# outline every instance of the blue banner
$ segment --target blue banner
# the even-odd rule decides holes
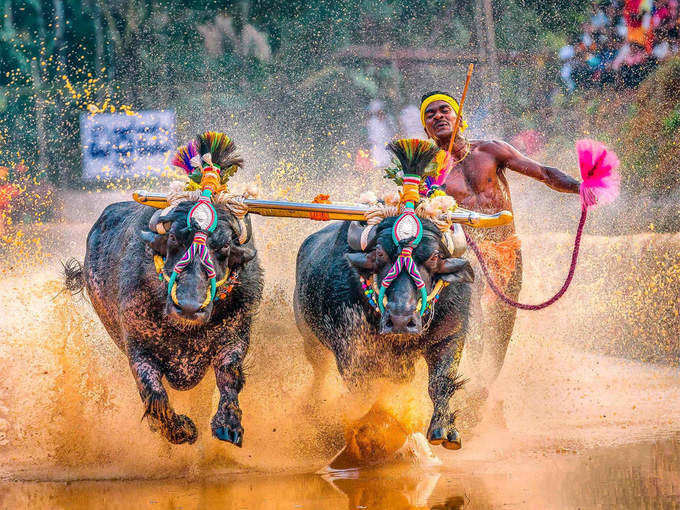
[[[158,175],[168,169],[175,149],[174,132],[175,116],[173,111],[140,111],[132,114],[124,113],[98,114],[82,114],[80,120],[81,139],[83,154],[83,180],[107,180],[125,178],[135,179],[151,175]]]

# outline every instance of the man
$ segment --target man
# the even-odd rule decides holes
[[[448,163],[437,181],[445,192],[453,197],[461,207],[484,213],[495,213],[501,210],[513,211],[506,171],[513,171],[543,182],[554,190],[569,193],[579,193],[579,182],[555,168],[543,165],[523,155],[510,145],[502,141],[467,140],[462,135],[468,124],[461,120],[460,130],[456,135]],[[481,328],[483,347],[480,371],[483,398],[500,372],[512,333],[517,311],[501,302],[484,281],[485,290],[481,300],[483,322]],[[489,229],[469,229],[467,233],[477,241],[495,280],[508,296],[516,301],[521,287],[522,269],[519,241],[515,234],[514,222],[501,227]],[[425,132],[442,150],[448,150],[459,105],[447,92],[435,91],[424,95],[421,100],[420,115]]]

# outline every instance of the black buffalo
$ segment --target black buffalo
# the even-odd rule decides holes
[[[420,295],[408,273],[402,272],[387,289],[385,312],[381,313],[367,302],[360,278],[376,280],[377,289],[401,250],[394,244],[391,234],[396,218],[391,216],[381,221],[374,230],[374,236],[365,251],[353,251],[348,240],[349,222],[334,223],[308,237],[298,252],[294,305],[298,327],[304,338],[306,353],[315,370],[317,384],[323,376],[328,349],[334,354],[339,372],[350,389],[359,390],[376,377],[385,377],[397,382],[409,382],[414,374],[414,363],[420,354],[425,358],[429,371],[429,394],[435,407],[427,434],[428,441],[453,449],[461,448],[460,437],[454,425],[455,414],[450,408],[450,398],[461,385],[457,372],[467,328],[470,304],[470,284],[473,280],[473,273],[468,261],[450,256],[440,232],[432,222],[423,219],[423,238],[412,254],[429,294],[440,278],[449,284],[441,292],[431,317],[429,311],[421,318],[417,308]]]
[[[162,379],[175,389],[187,390],[195,386],[212,365],[220,395],[218,409],[211,422],[213,436],[241,447],[243,434],[238,396],[244,384],[242,364],[249,345],[251,322],[262,295],[263,275],[254,246],[248,215],[240,224],[227,209],[217,206],[218,222],[216,229],[209,233],[207,246],[220,281],[229,269],[232,278],[216,290],[218,298],[204,306],[210,287],[208,277],[198,260],[193,260],[177,278],[176,304],[169,294],[167,280],[155,270],[154,254],[165,259],[164,273],[167,278],[176,263],[189,248],[198,225],[187,226],[187,215],[194,202],[185,201],[159,218],[152,208],[132,202],[115,203],[106,208],[89,233],[84,266],[79,270],[67,269],[67,285],[81,280],[98,315],[114,341],[127,357],[152,429],[157,429],[172,443],[193,443],[197,437],[196,427],[189,417],[175,413],[170,404]],[[153,224],[162,223],[164,235],[149,230],[150,219]],[[244,226],[248,232],[247,242],[239,243],[239,232]]]

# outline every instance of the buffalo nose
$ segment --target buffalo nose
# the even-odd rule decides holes
[[[194,301],[187,301],[185,302],[181,302],[179,307],[183,315],[189,315],[187,316],[193,315],[198,312],[201,307],[201,303]]]
[[[415,312],[402,315],[388,312],[387,311],[382,321],[381,334],[419,334],[422,329],[422,322],[419,313]]]

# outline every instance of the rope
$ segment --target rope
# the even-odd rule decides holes
[[[409,246],[403,248],[401,253],[381,283],[385,288],[389,287],[393,280],[404,270],[410,275],[419,290],[425,286],[425,285],[415,263],[412,258],[413,247]]]
[[[204,267],[209,279],[215,278],[216,276],[215,268],[211,257],[205,243],[206,243],[207,234],[201,230],[195,234],[193,243],[180,260],[175,266],[174,271],[180,274],[185,268],[194,258],[198,258]]]
[[[217,197],[217,203],[225,205],[236,219],[239,226],[239,237],[238,235],[239,244],[245,244],[248,238],[247,226],[244,221],[244,218],[248,212],[248,208],[244,201],[245,201],[245,195],[229,195],[225,193],[220,193]]]
[[[558,292],[551,298],[541,303],[534,305],[520,303],[507,296],[496,284],[491,277],[488,268],[476,243],[471,239],[465,230],[465,237],[468,244],[472,249],[480,263],[482,271],[490,287],[493,291],[503,302],[512,307],[524,310],[540,310],[553,304],[561,298],[571,284],[574,275],[578,257],[581,239],[587,215],[587,207],[583,205],[580,219],[575,238],[570,268],[564,283]]]
[[[366,218],[367,225],[371,226],[379,224],[383,219],[392,216],[398,216],[399,210],[397,206],[396,206],[377,203],[372,205],[364,214]]]
[[[378,298],[378,304],[380,308],[380,312],[384,314],[384,300],[386,291],[394,279],[404,270],[410,275],[421,294],[420,303],[420,315],[424,315],[428,296],[425,284],[412,257],[413,246],[405,246],[388,273],[384,278],[381,285]]]

